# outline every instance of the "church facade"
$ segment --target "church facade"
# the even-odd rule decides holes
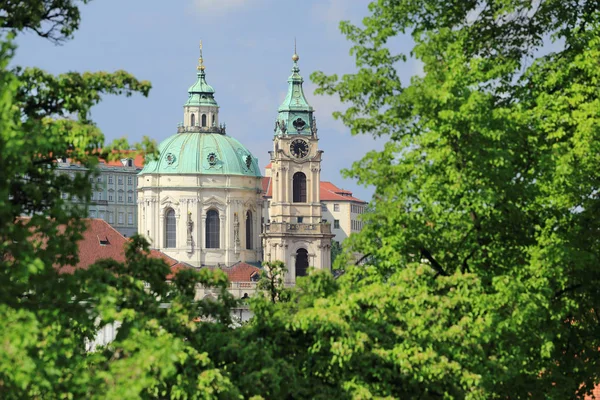
[[[261,175],[257,160],[238,140],[226,134],[226,126],[219,123],[219,107],[214,97],[215,90],[206,82],[205,70],[201,54],[199,61],[196,83],[188,89],[188,99],[184,106],[184,118],[175,135],[168,138],[159,145],[159,159],[147,161],[138,178],[138,231],[150,241],[153,247],[175,259],[195,267],[231,265],[239,261],[258,262],[262,259],[260,238],[261,206]]]
[[[263,204],[262,178],[257,159],[236,139],[227,135],[225,125],[219,122],[219,107],[214,96],[215,91],[207,82],[201,52],[196,81],[188,90],[188,99],[184,106],[183,123],[178,126],[177,132],[159,145],[158,159],[148,159],[137,180],[138,232],[146,237],[156,249],[179,261],[194,267],[208,267],[229,266],[241,262],[257,264],[262,261],[283,261],[288,268],[287,283],[293,284],[296,277],[306,275],[309,265],[321,269],[330,269],[331,225],[323,222],[320,198],[320,177],[322,152],[318,147],[317,129],[312,107],[308,103],[302,89],[303,80],[299,73],[298,56],[294,53],[292,73],[288,80],[288,94],[278,110],[271,154],[272,196],[266,208]]]

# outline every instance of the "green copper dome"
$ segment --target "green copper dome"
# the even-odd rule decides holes
[[[298,64],[299,56],[295,53],[292,57],[293,63],[292,74],[288,79],[288,92],[283,102],[278,109],[278,114],[274,131],[275,136],[290,135],[307,135],[316,136],[317,130],[316,125],[316,121],[313,115],[314,110],[307,100],[304,94],[302,85],[303,79],[299,72],[300,70]]]
[[[159,146],[159,158],[146,163],[140,174],[196,174],[219,175],[238,175],[256,177],[261,176],[257,160],[239,141],[229,136],[218,133],[184,132],[176,134],[163,141]]]
[[[204,70],[200,70],[197,74],[197,80],[188,90],[188,99],[184,106],[219,106],[214,98],[215,89],[206,82]]]

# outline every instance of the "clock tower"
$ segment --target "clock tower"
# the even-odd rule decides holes
[[[309,266],[319,269],[331,269],[330,255],[332,234],[330,224],[322,222],[322,210],[320,200],[320,178],[322,151],[318,147],[316,120],[313,114],[314,110],[307,102],[302,87],[303,79],[300,75],[298,64],[299,56],[294,53],[292,73],[288,80],[288,92],[282,104],[279,108],[274,130],[273,149],[270,153],[272,178],[272,197],[269,207],[269,219],[264,228],[263,235],[264,261],[283,261],[287,268],[286,283],[294,283],[296,277],[306,275]]]

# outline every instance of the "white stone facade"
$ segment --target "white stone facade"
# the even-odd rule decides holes
[[[260,195],[260,178],[244,176],[204,175],[141,175],[138,181],[139,232],[149,239],[153,247],[177,260],[197,267],[204,266],[230,265],[238,261],[255,262],[261,259],[260,231],[262,199]],[[206,248],[206,217],[209,210],[217,210],[219,218],[219,248]],[[167,247],[166,238],[166,211],[174,209],[176,222],[175,247]],[[250,226],[246,228],[248,211],[250,215]]]

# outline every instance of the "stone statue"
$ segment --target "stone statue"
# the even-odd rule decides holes
[[[313,136],[316,136],[317,134],[317,128],[316,121],[316,117],[313,116],[312,121],[311,128],[311,132]]]
[[[279,127],[283,135],[284,134],[285,134],[287,130],[286,124],[284,120],[280,120],[282,121],[279,121]]]
[[[234,241],[236,248],[239,248],[240,244],[239,229],[239,222],[238,213],[234,213]]]
[[[193,223],[192,219],[191,218],[191,212],[188,212],[187,227],[187,241],[190,242],[192,241]]]

